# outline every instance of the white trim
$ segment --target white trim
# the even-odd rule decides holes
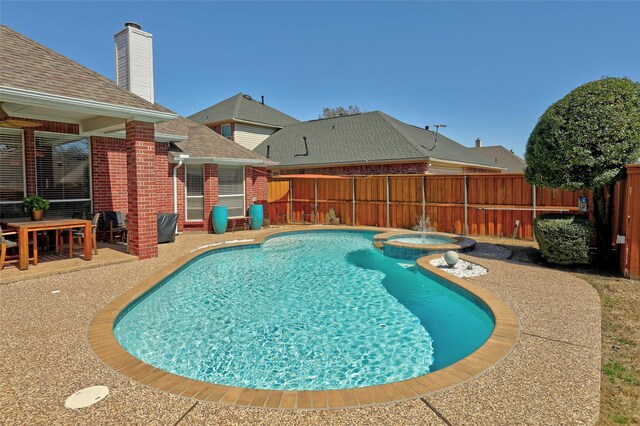
[[[80,202],[93,201],[89,198],[79,198],[77,199],[49,199],[48,201],[52,203],[56,203],[75,202]]]
[[[485,165],[473,163],[468,163],[457,161],[449,160],[445,160],[434,157],[431,157],[429,161],[429,162],[434,161],[451,164],[456,164],[460,165],[467,166],[482,168],[486,168],[502,170],[506,170],[505,168],[494,166]]]
[[[236,158],[216,157],[189,157],[187,158],[182,158],[186,164],[207,164],[209,163],[227,165],[253,165],[274,166],[279,164],[279,163],[266,160],[252,159],[240,159]],[[176,156],[172,161],[174,163],[178,161],[178,159]]]
[[[168,134],[169,133],[160,133],[154,131],[154,138],[155,142],[175,142],[182,141],[188,139],[188,136]],[[115,131],[117,132],[102,133],[96,134],[96,136],[113,138],[120,139],[126,139],[126,131]]]
[[[29,105],[34,106],[54,108],[63,110],[116,117],[139,121],[157,123],[172,120],[178,118],[179,114],[152,110],[136,107],[125,106],[90,100],[69,97],[4,86],[0,86],[0,98],[4,102],[9,102]]]
[[[21,129],[22,137],[22,147],[23,169],[23,195],[26,199],[27,195],[27,185],[26,164],[26,147],[24,133],[24,129]],[[35,137],[34,139],[34,146],[35,144]]]

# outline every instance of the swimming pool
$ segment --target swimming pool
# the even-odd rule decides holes
[[[409,262],[403,263],[387,257],[372,247],[373,232],[329,232],[280,234],[264,242],[262,246],[211,251],[193,260],[124,310],[114,324],[114,336],[127,351],[147,363],[175,374],[217,384],[250,388],[292,390],[343,389],[388,383],[415,377],[445,367],[470,354],[488,338],[493,328],[493,319],[485,305],[473,296],[440,278],[427,276]]]

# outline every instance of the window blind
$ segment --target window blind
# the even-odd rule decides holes
[[[218,165],[218,172],[219,196],[219,205],[228,206],[228,213],[229,217],[239,217],[245,215],[245,193],[244,170],[244,166],[236,166]]]
[[[90,143],[88,138],[80,136],[45,132],[35,132],[36,152],[36,172],[37,194],[51,202],[50,213],[68,216],[74,213],[87,213],[91,211]]]
[[[204,182],[203,165],[186,165],[186,220],[204,220]]]
[[[0,128],[0,202],[5,203],[10,203],[21,202],[25,195],[24,178],[24,171],[23,140],[21,129],[16,129]]]

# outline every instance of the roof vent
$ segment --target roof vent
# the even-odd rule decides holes
[[[247,94],[244,94],[243,97],[248,100],[253,100],[251,96]]]
[[[138,24],[133,22],[126,22],[125,25],[125,27],[131,27],[136,29],[141,30],[141,25]]]
[[[478,137],[475,141],[475,147],[482,147],[482,140]]]

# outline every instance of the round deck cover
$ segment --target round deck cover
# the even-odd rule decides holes
[[[65,400],[65,407],[75,409],[85,408],[94,404],[105,398],[109,394],[109,389],[105,386],[92,386],[78,391]]]

